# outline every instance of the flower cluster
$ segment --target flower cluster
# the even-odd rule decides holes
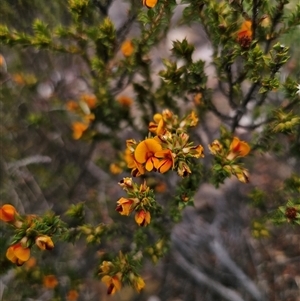
[[[149,125],[149,137],[138,143],[132,139],[127,141],[127,148],[125,152],[125,160],[128,166],[132,171],[132,176],[138,176],[142,175],[146,172],[157,171],[160,173],[164,173],[170,170],[176,170],[179,176],[183,177],[189,175],[191,172],[190,166],[191,162],[190,159],[204,157],[203,148],[201,145],[194,145],[193,142],[189,142],[189,136],[186,132],[189,127],[193,127],[197,125],[198,121],[197,115],[193,112],[181,120],[169,110],[165,110],[160,114],[155,114],[152,121]]]
[[[122,197],[117,201],[117,205],[116,210],[122,215],[129,216],[135,210],[135,219],[136,223],[140,226],[147,226],[151,221],[151,213],[154,213],[159,210],[159,206],[154,198],[154,194],[153,190],[148,187],[145,182],[139,186],[138,184],[133,182],[132,178],[127,177],[122,180],[119,184],[127,193],[127,198]]]
[[[243,48],[249,48],[253,38],[252,25],[252,21],[250,20],[245,20],[242,24],[237,34],[237,41],[241,46]]]
[[[235,175],[238,179],[240,181],[244,183],[249,183],[249,176],[248,171],[235,161],[238,158],[247,156],[250,151],[250,147],[247,142],[241,141],[238,137],[234,137],[230,144],[229,149],[225,147],[217,140],[213,141],[209,146],[210,151],[215,157],[217,164],[214,165],[214,172],[218,173],[219,176],[223,174],[224,178],[220,179],[222,183],[222,181],[227,177],[231,175]]]
[[[22,216],[18,213],[14,206],[8,204],[4,204],[0,209],[0,220],[4,221],[14,227],[17,233],[13,241],[13,244],[7,249],[6,256],[10,261],[20,266],[24,264],[30,257],[31,247],[35,245],[41,250],[51,250],[54,248],[54,244],[50,236],[44,234],[40,226],[41,224],[38,217],[32,215]]]
[[[71,100],[67,102],[66,106],[67,110],[76,114],[79,118],[78,117],[79,120],[72,123],[73,138],[76,140],[80,139],[84,133],[89,127],[90,123],[95,119],[95,115],[93,114],[91,110],[95,108],[97,104],[97,99],[95,95],[91,94],[82,94],[79,100],[80,101],[75,101]]]
[[[112,261],[103,261],[99,268],[99,273],[97,274],[101,277],[101,281],[104,282],[107,287],[107,294],[112,295],[122,288],[122,283],[127,282],[139,292],[144,288],[145,284],[144,280],[139,276],[135,270],[135,263],[133,259],[128,255],[124,255],[121,251],[118,257]]]

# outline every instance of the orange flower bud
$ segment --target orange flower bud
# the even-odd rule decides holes
[[[121,51],[124,56],[127,57],[131,56],[134,51],[134,46],[131,41],[132,40],[126,40],[126,42],[125,40],[121,46]]]
[[[0,209],[0,220],[1,220],[5,222],[13,222],[15,220],[15,216],[17,213],[15,207],[9,204],[4,204]]]
[[[143,0],[143,5],[150,9],[151,8],[155,7],[158,1],[159,0]]]

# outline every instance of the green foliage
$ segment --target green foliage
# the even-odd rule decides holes
[[[1,87],[0,112],[0,161],[3,178],[0,189],[3,204],[12,203],[16,211],[1,205],[1,220],[6,223],[1,229],[0,265],[2,274],[17,265],[26,265],[16,269],[14,288],[6,291],[3,300],[9,300],[26,276],[31,284],[29,292],[19,291],[14,299],[37,298],[45,275],[56,270],[69,276],[70,284],[61,283],[54,289],[53,300],[66,300],[66,291],[72,288],[79,291],[93,265],[95,277],[106,283],[108,294],[115,293],[124,284],[130,284],[138,293],[145,285],[140,275],[149,260],[154,263],[165,256],[170,248],[172,229],[181,220],[187,206],[195,207],[195,195],[201,185],[210,183],[217,188],[225,187],[232,177],[245,184],[256,178],[261,167],[253,164],[261,158],[273,157],[285,162],[289,158],[290,177],[280,177],[280,186],[270,193],[263,185],[253,188],[248,196],[251,202],[251,234],[257,238],[271,238],[268,221],[278,225],[300,225],[300,179],[298,174],[300,141],[300,84],[299,80],[300,56],[295,40],[299,36],[300,6],[294,1],[234,1],[184,0],[160,0],[149,10],[140,1],[126,1],[126,20],[119,26],[110,13],[112,1],[92,0],[51,1],[45,5],[40,1],[4,1],[0,5],[3,16],[0,26],[0,83]],[[196,38],[188,34],[173,41],[170,49],[166,49],[168,33],[178,26],[196,26]],[[26,266],[28,250],[39,260],[39,265],[32,268]],[[211,54],[202,59],[203,45],[205,40]],[[175,9],[180,8],[185,5],[177,24]],[[86,266],[75,263],[87,257]],[[126,191],[122,198],[117,182]],[[130,172],[132,177],[139,176],[141,181],[129,177]],[[266,170],[266,179],[272,173]],[[206,35],[198,33],[200,27]]]

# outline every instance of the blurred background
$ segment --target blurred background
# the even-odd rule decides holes
[[[0,299],[4,301],[31,300],[57,300],[188,301],[246,301],[257,300],[280,301],[300,301],[300,239],[299,226],[276,226],[261,221],[262,216],[283,203],[278,191],[285,179],[300,168],[299,158],[255,153],[244,162],[251,175],[251,182],[245,186],[231,177],[218,190],[204,180],[195,196],[195,207],[186,208],[181,222],[172,229],[170,249],[162,260],[155,264],[149,260],[141,274],[145,280],[146,288],[139,295],[126,286],[114,296],[107,296],[105,286],[94,277],[102,250],[108,247],[117,252],[121,244],[130,246],[132,234],[118,242],[87,247],[83,239],[74,244],[58,242],[52,252],[31,254],[35,258],[20,268],[12,269],[4,256],[8,245],[6,227],[0,227]],[[2,60],[0,76],[0,166],[1,170],[0,197],[1,204],[12,203],[20,213],[41,214],[51,209],[59,215],[64,213],[70,205],[85,201],[87,217],[92,224],[117,222],[129,223],[115,212],[116,201],[124,194],[116,183],[131,173],[127,170],[115,171],[112,164],[119,161],[126,146],[126,139],[134,138],[138,140],[143,138],[142,128],[147,124],[134,100],[136,96],[131,81],[111,93],[116,104],[120,96],[125,96],[133,100],[133,104],[125,108],[119,105],[122,113],[134,119],[134,125],[122,120],[115,128],[100,123],[95,125],[94,131],[101,133],[100,139],[74,139],[72,125],[77,117],[68,107],[69,102],[94,93],[89,68],[81,56],[46,50],[0,44]],[[209,40],[200,24],[178,25],[184,5],[177,5],[170,29],[159,43],[155,45],[149,55],[153,72],[152,77],[154,84],[159,82],[158,71],[163,68],[162,58],[169,57],[172,41],[186,39],[196,47],[193,59],[205,60],[209,87],[214,93],[215,103],[223,114],[230,114],[230,108],[225,102],[211,63],[212,50]],[[0,4],[0,22],[10,28],[30,34],[33,30],[31,25],[36,18],[43,20],[51,28],[60,24],[68,25],[72,22],[65,0],[46,1],[36,0],[2,0]],[[129,23],[128,8],[132,5],[141,6],[140,1],[116,1],[103,1],[109,16],[115,25],[118,33],[124,37],[133,38],[140,34],[139,25],[133,16]],[[201,125],[192,132],[193,140],[206,145],[219,137],[219,130],[224,121],[208,111],[201,119]],[[163,204],[171,199],[178,182],[177,176],[171,175],[164,177],[157,175],[151,179],[159,200]],[[299,32],[285,35],[282,42],[292,46],[290,61],[280,73],[283,79],[291,72],[299,72]],[[264,190],[270,201],[257,205],[252,202],[250,197],[254,188]],[[178,104],[182,114],[195,107],[193,98]],[[59,283],[52,288],[45,280],[46,275],[55,275]],[[239,130],[237,134],[245,140],[250,138],[249,130]],[[209,166],[211,160],[206,146],[205,166]],[[74,289],[80,294],[73,297],[68,293]],[[288,145],[289,141],[285,140],[283,144]],[[117,52],[116,61],[121,54]],[[86,23],[95,21],[91,18]]]

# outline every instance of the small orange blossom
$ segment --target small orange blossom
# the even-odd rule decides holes
[[[159,162],[158,158],[155,157],[155,153],[162,150],[162,146],[161,145],[157,140],[153,138],[149,138],[140,142],[137,146],[134,153],[134,156],[137,162],[141,164],[145,164],[145,167],[147,171],[152,171],[153,169],[157,169]]]

